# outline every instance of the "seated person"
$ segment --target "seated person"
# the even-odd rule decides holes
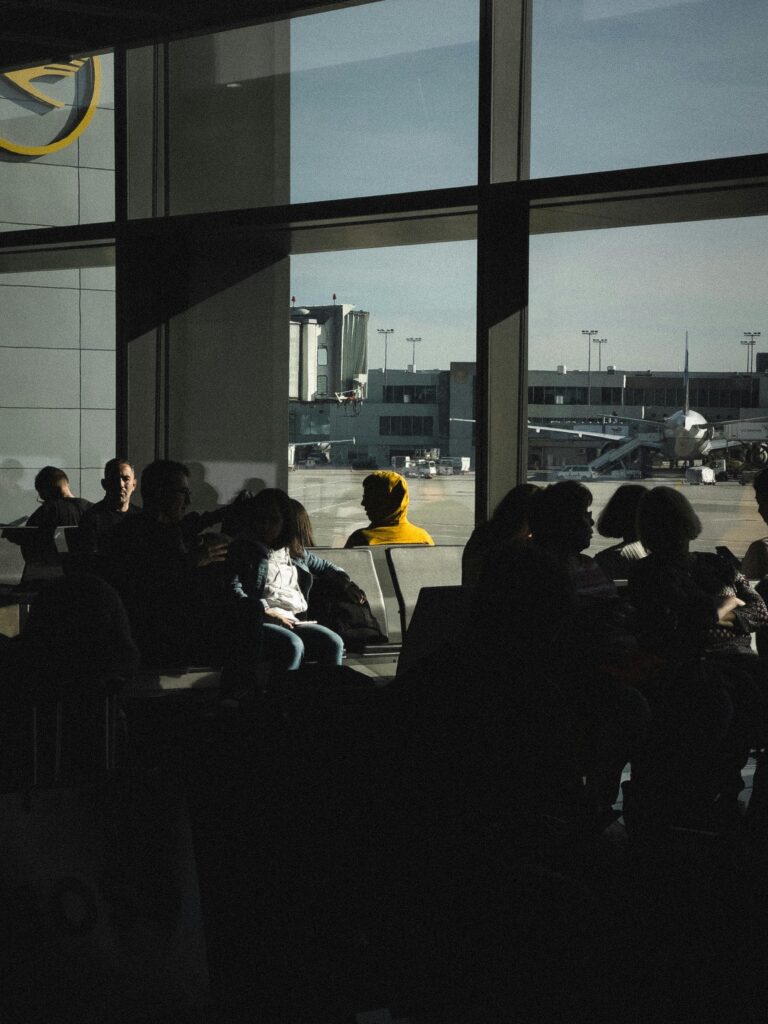
[[[584,597],[617,598],[616,586],[605,574],[595,560],[582,553],[591,544],[594,522],[590,510],[592,495],[587,487],[575,481],[561,481],[538,491],[532,498],[529,505],[529,523],[533,542],[551,553],[572,579],[577,594]]]
[[[741,572],[748,580],[761,580],[768,575],[768,536],[754,541],[748,548],[741,565]],[[763,469],[755,477],[753,483],[758,512],[763,521],[768,523],[768,469]]]
[[[348,652],[362,652],[367,644],[387,642],[387,638],[382,631],[378,621],[372,612],[365,593],[345,575],[334,573],[320,576],[315,575],[309,599],[308,616],[340,635]],[[305,507],[292,497],[290,501],[295,516],[296,526],[296,537],[290,546],[291,556],[305,558],[306,549],[316,546],[310,517]]]
[[[722,653],[751,655],[751,632],[768,623],[768,611],[763,601],[729,559],[716,553],[690,552],[690,544],[701,532],[701,522],[685,496],[674,488],[658,486],[645,493],[638,507],[639,538],[650,555],[637,563],[630,579],[630,594],[637,613],[638,630],[644,642],[665,657],[696,657]]]
[[[63,469],[46,465],[36,475],[34,483],[41,505],[27,520],[26,526],[36,528],[36,532],[24,530],[6,530],[4,534],[9,540],[20,545],[25,561],[40,565],[61,566],[61,559],[54,541],[54,534],[57,527],[77,526],[84,512],[91,507],[91,502],[74,496],[71,492],[69,478]]]
[[[363,480],[363,497],[361,503],[370,521],[369,527],[358,529],[349,536],[345,544],[345,548],[360,546],[395,544],[411,544],[434,545],[434,541],[425,530],[410,523],[406,516],[409,500],[408,484],[401,475],[393,471],[380,470],[370,474]]]
[[[80,522],[76,543],[76,550],[80,552],[101,552],[107,549],[109,539],[114,528],[125,514],[137,514],[141,510],[130,502],[137,483],[133,467],[126,459],[114,458],[105,464],[101,485],[105,492],[105,497],[85,511]]]
[[[578,726],[583,770],[587,780],[587,799],[594,808],[597,822],[604,821],[617,797],[623,767],[642,749],[650,715],[647,703],[635,685],[638,671],[637,642],[632,633],[629,611],[619,596],[615,584],[606,576],[594,560],[583,553],[591,541],[593,521],[590,511],[592,494],[582,483],[564,480],[539,491],[531,500],[528,514],[533,544],[549,553],[571,581],[576,597],[573,613],[553,640],[559,652],[559,670],[555,679],[566,697]]]
[[[764,670],[760,659],[751,653],[751,632],[768,622],[768,610],[760,597],[728,558],[715,553],[690,552],[690,543],[701,533],[701,521],[681,491],[661,485],[646,492],[638,507],[639,538],[650,554],[637,562],[630,578],[630,597],[636,609],[638,633],[642,646],[658,659],[657,672],[649,675],[644,691],[650,701],[654,717],[651,749],[640,777],[632,779],[655,816],[718,812],[736,815],[738,794],[742,788],[741,770],[752,746],[764,746],[767,738]]]
[[[189,475],[184,464],[168,460],[156,460],[143,470],[140,484],[143,507],[139,514],[123,516],[112,532],[108,555],[109,575],[126,605],[134,636],[146,664],[183,666],[191,664],[218,664],[222,662],[227,641],[223,602],[223,581],[215,572],[226,556],[226,541],[215,535],[196,535],[191,543],[185,535],[182,524],[190,503]]]
[[[637,536],[636,521],[637,506],[646,489],[642,485],[629,483],[619,486],[604,507],[598,519],[597,526],[598,533],[603,537],[620,538],[620,542],[595,553],[595,560],[606,575],[615,580],[626,580],[633,563],[647,554]]]
[[[305,656],[326,665],[341,665],[344,648],[341,636],[317,623],[306,621],[309,594],[315,577],[337,576],[361,594],[341,569],[305,550],[299,538],[295,509],[286,493],[280,489],[267,488],[243,502],[240,510],[244,529],[232,543],[227,556],[228,588],[234,604],[256,604],[263,609],[263,657],[289,672],[299,668]]]
[[[528,506],[530,499],[540,488],[532,483],[514,486],[498,504],[491,518],[486,522],[476,526],[465,547],[462,558],[462,585],[473,586],[477,584],[484,559],[492,551],[497,550],[501,544],[527,540],[529,536],[528,515]]]
[[[453,642],[430,659],[397,677],[382,693],[392,724],[381,729],[386,749],[379,756],[390,765],[392,780],[383,784],[378,798],[391,803],[393,833],[402,844],[405,862],[420,849],[431,870],[437,870],[436,889],[441,889],[456,868],[483,875],[482,865],[540,855],[548,815],[575,823],[583,818],[583,791],[576,760],[571,715],[557,683],[558,666],[551,659],[553,633],[572,616],[575,597],[568,576],[549,554],[527,543],[503,545],[485,563],[465,622],[457,623]]]

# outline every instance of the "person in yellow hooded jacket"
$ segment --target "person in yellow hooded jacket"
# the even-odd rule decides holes
[[[434,545],[434,541],[425,530],[410,523],[407,518],[409,495],[406,479],[394,471],[380,470],[370,474],[363,480],[363,497],[361,503],[370,521],[369,527],[356,530],[347,539],[345,547],[391,544],[411,544]]]

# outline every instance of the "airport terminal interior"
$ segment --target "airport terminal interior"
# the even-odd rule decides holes
[[[685,491],[704,525],[694,551],[726,546],[739,558],[764,531],[750,485],[768,461],[768,326],[764,319],[768,170],[765,66],[768,12],[762,0],[231,0],[208,5],[192,0],[0,0],[0,526],[20,526],[36,506],[35,476],[44,465],[65,469],[75,494],[97,502],[106,460],[125,455],[138,471],[159,458],[189,466],[193,508],[202,514],[262,488],[282,488],[308,508],[319,549],[337,549],[363,521],[361,482],[372,469],[400,469],[411,485],[412,520],[433,533],[446,575],[412,566],[402,588],[382,549],[365,562],[395,643],[360,674],[369,690],[266,696],[256,720],[224,715],[200,673],[187,691],[174,684],[121,710],[108,698],[104,731],[120,746],[125,724],[145,803],[162,823],[153,839],[143,813],[106,831],[130,847],[97,910],[79,868],[101,841],[83,824],[54,887],[72,940],[92,943],[73,969],[60,933],[35,932],[74,1020],[454,1024],[504,1022],[759,1020],[765,1012],[766,834],[749,846],[694,827],[653,848],[580,836],[573,880],[552,786],[551,861],[503,866],[509,821],[463,820],[483,870],[443,863],[431,850],[430,811],[417,801],[401,834],[388,804],[389,842],[402,857],[407,839],[436,875],[395,879],[364,819],[365,784],[376,785],[374,731],[370,693],[387,689],[421,586],[460,583],[461,547],[515,484],[579,480],[593,489],[595,518],[621,483],[635,480]],[[0,632],[18,633],[32,598],[2,540]],[[56,1021],[31,968],[16,962],[18,1005]],[[0,851],[13,850],[23,830],[11,813],[0,825]],[[159,855],[155,885],[135,881],[148,850]],[[61,740],[58,712],[40,730]],[[356,789],[343,770],[366,763]],[[440,928],[418,909],[440,905]],[[433,621],[447,647],[452,623]],[[744,771],[747,799],[756,759]],[[484,871],[503,891],[479,884]]]

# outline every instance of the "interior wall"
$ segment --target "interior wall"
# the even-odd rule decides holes
[[[103,494],[100,484],[104,462],[115,455],[115,275],[112,267],[77,268],[70,265],[67,269],[2,273],[0,286],[0,522],[11,522],[35,510],[34,475],[48,463],[66,469],[75,493],[97,501]],[[101,94],[93,118],[78,138],[60,150],[39,156],[23,156],[0,149],[0,232],[32,228],[68,226],[114,219],[114,115],[112,54],[101,55]],[[42,138],[45,134],[46,107],[7,88],[0,98],[0,135],[24,143],[32,121]],[[12,269],[15,259],[9,255],[4,265]],[[41,89],[56,90],[44,79]]]
[[[193,492],[197,507],[208,507],[230,500],[240,489],[259,489],[263,486],[287,487],[288,420],[287,415],[289,326],[288,322],[289,266],[285,258],[174,316],[169,323],[169,404],[168,457],[190,464],[193,471]],[[206,260],[200,260],[192,266],[192,272],[206,277]]]

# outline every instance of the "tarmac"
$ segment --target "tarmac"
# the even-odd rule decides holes
[[[692,545],[693,550],[711,551],[723,544],[741,558],[752,540],[768,535],[768,526],[759,518],[752,487],[731,481],[708,485],[690,485],[683,483],[682,474],[664,474],[641,481],[647,487],[662,485],[680,487],[697,512],[703,524],[702,534]],[[318,546],[341,547],[353,530],[368,523],[360,504],[362,483],[368,471],[331,467],[294,470],[289,476],[289,493],[306,507],[311,517]],[[464,544],[472,531],[474,523],[475,474],[471,472],[464,475],[438,477],[433,479],[409,479],[410,499],[408,519],[427,530],[438,544]],[[583,481],[593,494],[592,514],[595,520],[622,480]],[[591,554],[614,543],[612,539],[600,537],[595,530],[592,544],[587,552]]]

